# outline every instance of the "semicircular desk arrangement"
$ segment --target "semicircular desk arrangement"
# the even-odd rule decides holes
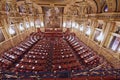
[[[33,33],[23,41],[16,46],[8,50],[3,53],[2,54],[0,58],[0,68],[1,80],[46,80],[118,80],[120,75],[119,73],[120,71],[119,69],[114,69],[111,65],[103,56],[99,55],[92,49],[86,45],[81,41],[80,41],[74,33],[63,33],[62,32],[63,36],[56,37],[52,36],[50,37],[45,36],[45,33],[37,32],[35,32]]]

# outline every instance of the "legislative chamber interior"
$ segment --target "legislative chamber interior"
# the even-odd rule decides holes
[[[0,0],[0,80],[120,80],[120,0]]]

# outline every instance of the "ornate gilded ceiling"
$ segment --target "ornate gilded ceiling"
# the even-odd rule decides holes
[[[108,12],[112,12],[116,11],[119,12],[120,10],[119,6],[120,8],[120,0],[19,0],[17,1],[22,1],[29,2],[29,1],[33,3],[34,4],[37,4],[35,6],[37,7],[35,8],[41,9],[41,7],[52,7],[50,6],[55,7],[64,7],[64,13],[66,13],[70,6],[73,7],[70,5],[76,5],[76,4],[80,6],[83,1],[87,3],[92,12],[90,13],[99,13],[104,12],[104,7],[107,6],[108,8]],[[42,10],[40,10],[41,12],[42,14]]]

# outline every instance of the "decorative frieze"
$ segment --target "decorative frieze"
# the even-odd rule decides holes
[[[120,13],[102,13],[100,14],[90,14],[86,15],[89,16],[87,17],[91,19],[92,18],[100,19],[103,20],[107,20],[116,21],[120,21]]]

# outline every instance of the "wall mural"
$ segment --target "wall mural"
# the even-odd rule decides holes
[[[62,24],[62,20],[63,8],[59,7],[61,8],[55,7],[43,7],[43,9],[45,16],[44,14],[44,19],[45,27],[52,28],[60,28],[61,24]]]

